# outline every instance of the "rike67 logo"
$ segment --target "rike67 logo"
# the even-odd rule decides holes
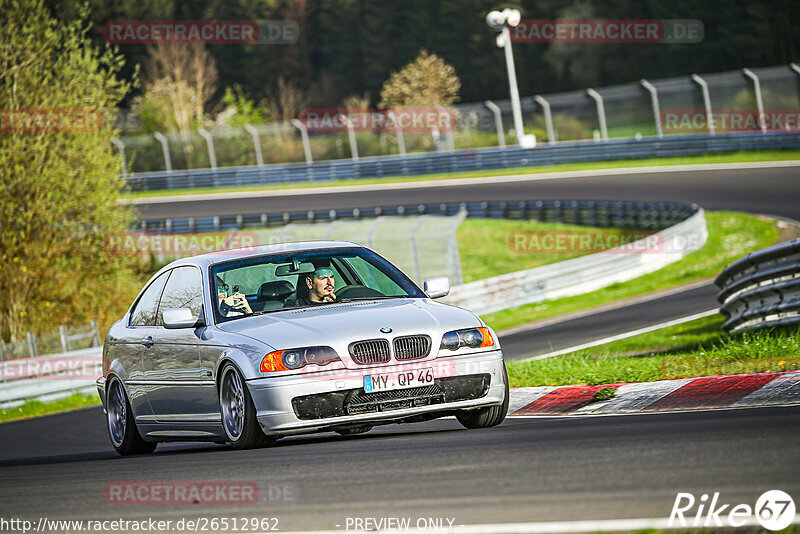
[[[724,503],[720,500],[720,493],[716,492],[712,495],[702,494],[698,500],[692,493],[677,493],[668,522],[668,527],[732,527],[736,528],[759,525],[766,529],[774,531],[785,529],[795,521],[796,506],[790,495],[780,490],[768,490],[756,500],[754,508],[747,504],[739,504],[735,505]]]

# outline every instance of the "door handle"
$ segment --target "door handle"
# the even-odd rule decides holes
[[[147,336],[142,342],[142,346],[143,344],[146,348],[150,348],[154,345],[154,341],[152,337],[151,336]]]

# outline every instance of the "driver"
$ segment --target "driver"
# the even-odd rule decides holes
[[[307,289],[307,295],[304,295],[300,292],[294,297],[285,302],[287,306],[311,306],[333,302],[337,299],[334,290],[335,283],[333,270],[328,267],[324,266],[317,268],[312,274],[303,276],[301,283],[304,283]]]

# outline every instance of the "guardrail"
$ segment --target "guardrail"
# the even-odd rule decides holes
[[[767,327],[791,325],[800,323],[800,238],[769,247],[749,254],[727,266],[715,280],[715,284],[721,289],[717,298],[721,305],[720,310],[726,318],[722,328],[731,332]]]
[[[449,295],[443,300],[447,303],[466,308],[478,314],[490,313],[535,302],[587,293],[615,283],[629,280],[657,270],[700,248],[705,244],[708,235],[704,217],[704,211],[695,205],[687,206],[695,211],[688,218],[658,233],[619,247],[572,259],[531,269],[497,276],[454,287]]]
[[[77,392],[91,393],[95,388],[95,379],[102,374],[102,347],[90,347],[90,348],[44,356],[11,360],[0,363],[0,408],[8,408],[22,404],[26,401],[33,400],[49,401],[64,397]]]
[[[685,156],[749,150],[778,149],[800,149],[800,132],[758,133],[655,137],[597,142],[564,142],[527,149],[516,146],[503,148],[490,147],[449,152],[367,157],[356,160],[331,160],[312,163],[279,164],[230,167],[209,169],[162,171],[130,174],[125,177],[129,188],[133,191],[219,187],[332,181],[342,179],[401,176],[547,165],[565,163]]]
[[[563,200],[545,201],[504,201],[461,203],[438,203],[397,205],[380,207],[278,212],[217,217],[176,218],[141,220],[136,223],[134,230],[156,233],[162,232],[173,233],[235,230],[281,226],[291,223],[301,223],[330,222],[342,219],[361,219],[382,216],[426,215],[456,215],[464,210],[469,217],[535,220],[542,222],[553,222],[587,226],[651,229],[660,230],[683,221],[696,212],[697,206],[681,202],[588,201]]]
[[[25,339],[14,342],[6,343],[0,342],[0,361],[18,358],[34,357],[46,354],[64,353],[79,348],[85,348],[86,342],[91,348],[102,345],[99,328],[96,320],[91,320],[89,324],[83,328],[60,325],[57,333],[41,334],[37,335],[27,331]]]

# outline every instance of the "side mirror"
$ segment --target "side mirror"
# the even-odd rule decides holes
[[[165,328],[170,329],[194,328],[198,323],[198,318],[193,315],[192,311],[188,308],[178,308],[176,309],[167,309],[162,312],[162,317]]]
[[[443,297],[449,294],[450,290],[450,283],[448,277],[434,277],[436,278],[431,278],[424,281],[424,291],[428,296],[430,298],[434,299]]]

